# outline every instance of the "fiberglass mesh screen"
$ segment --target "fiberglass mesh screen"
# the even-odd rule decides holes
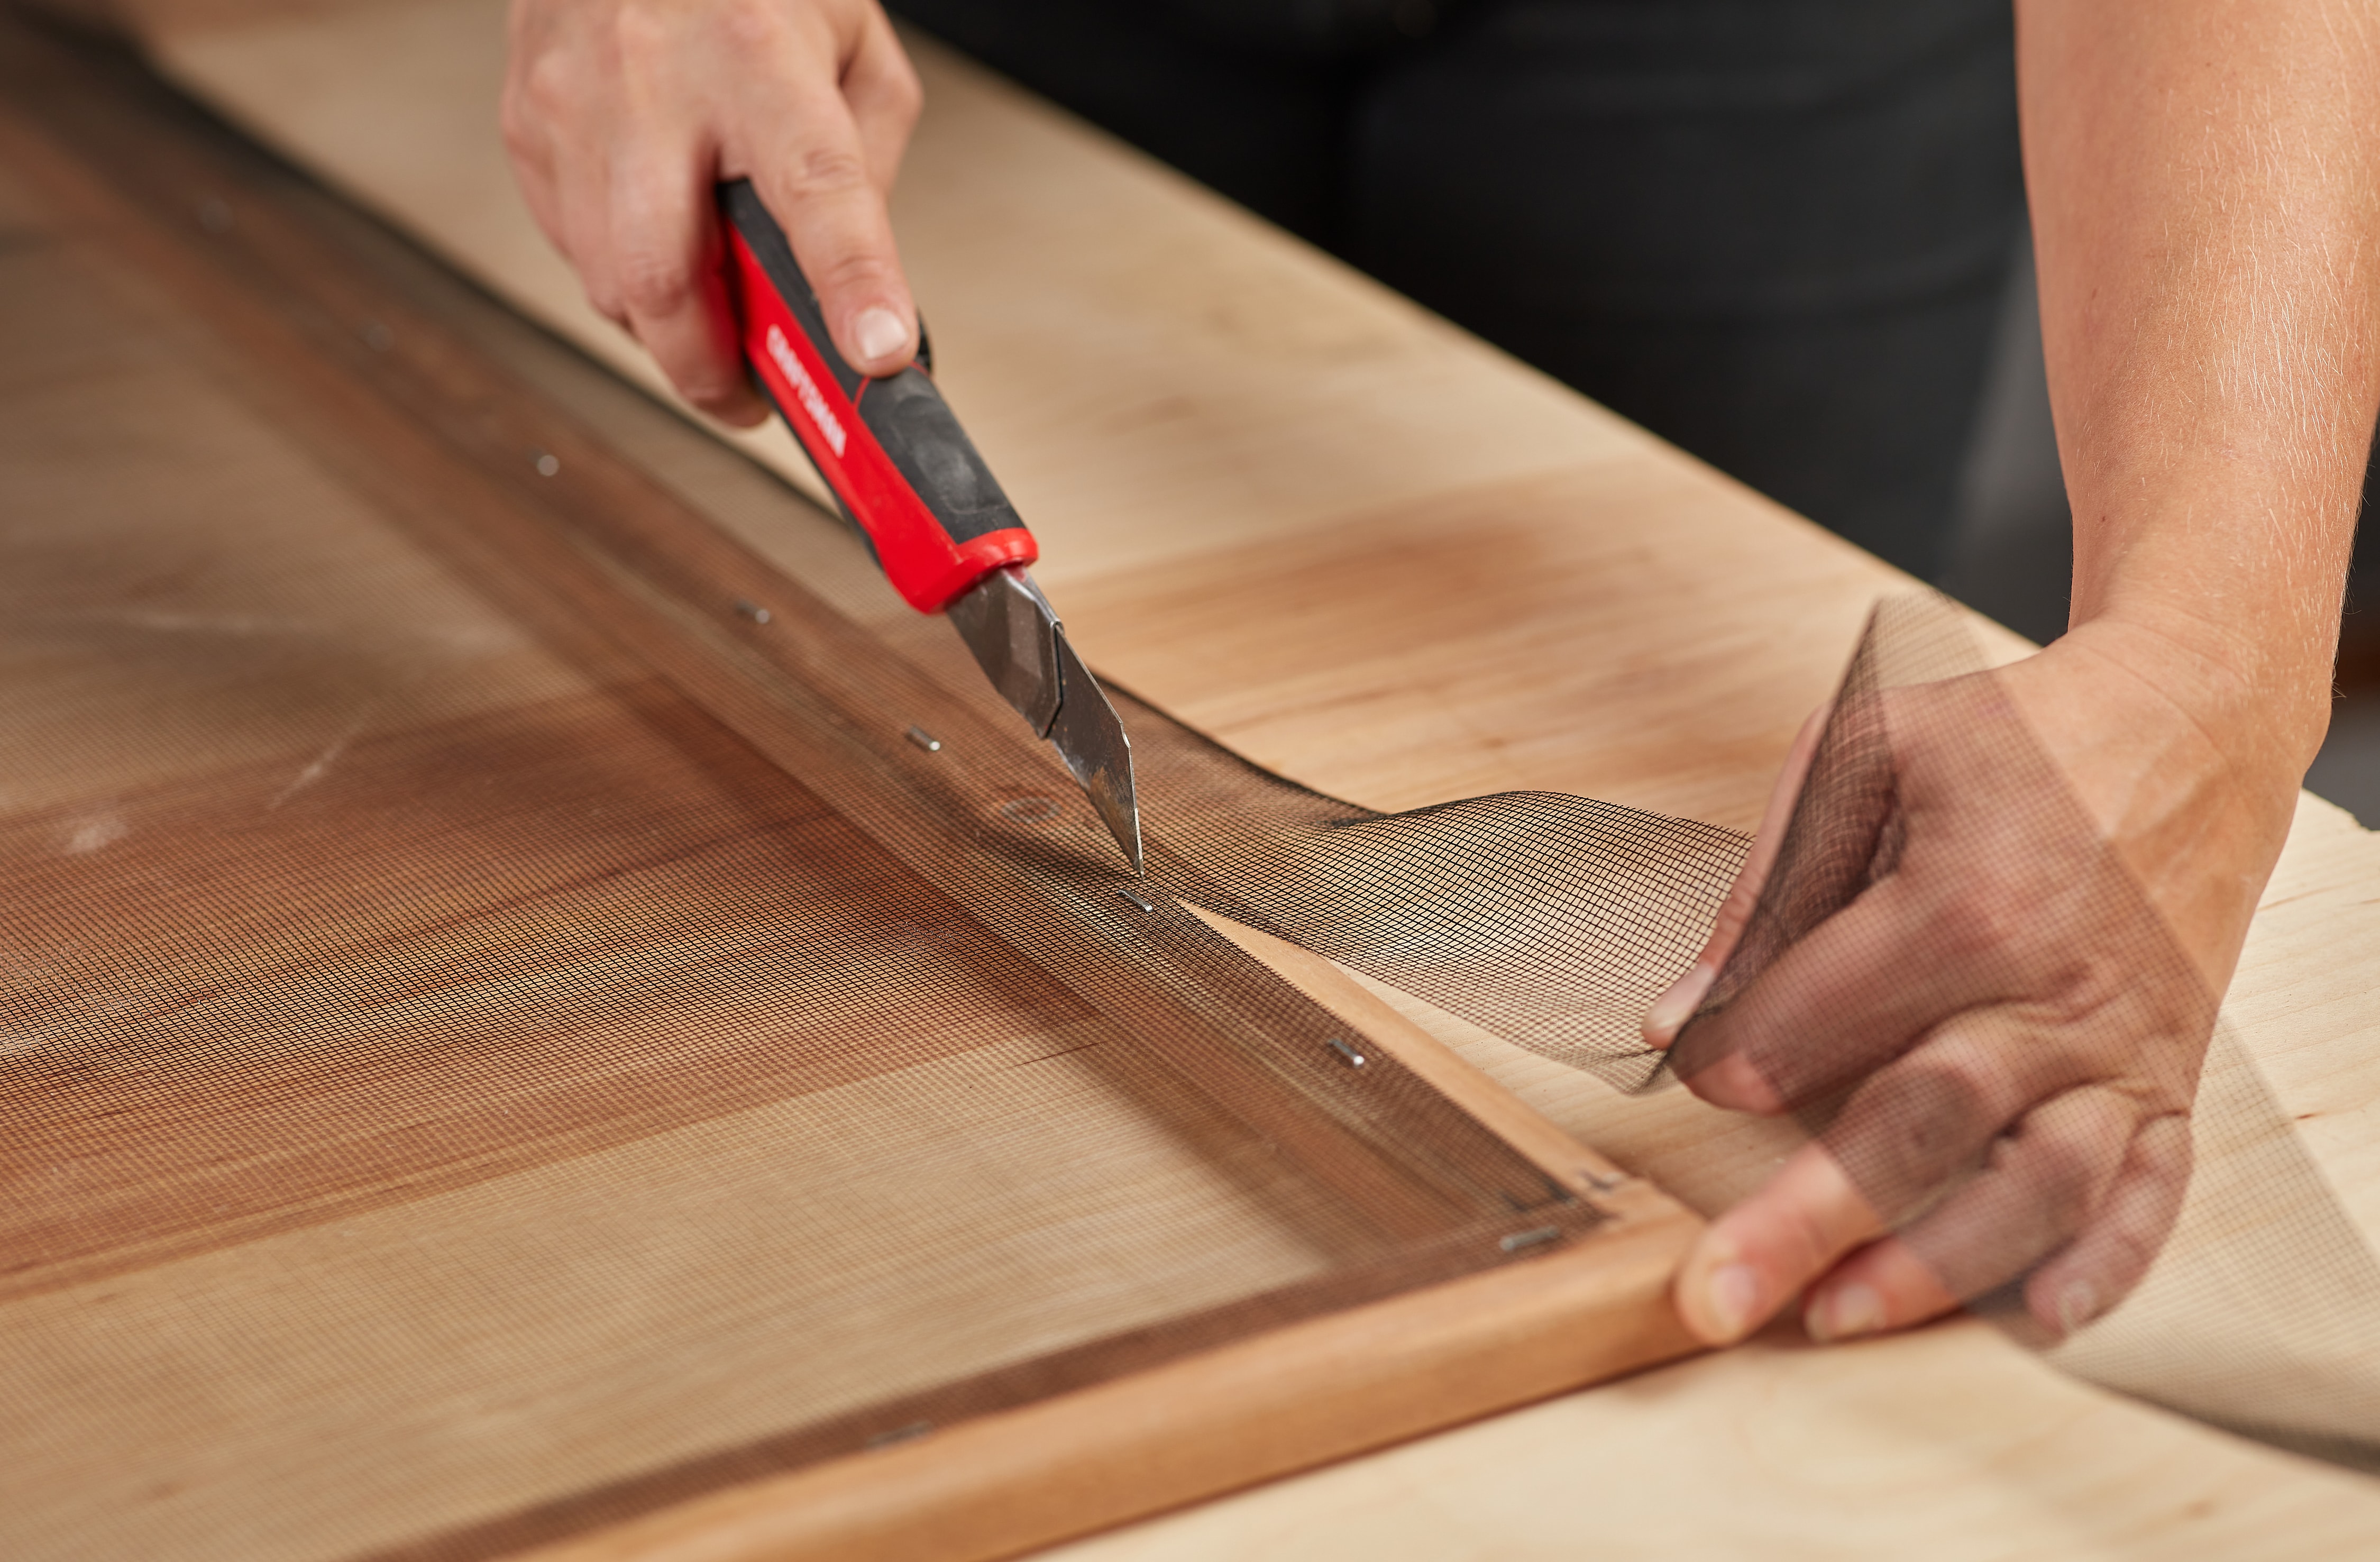
[[[1415,1285],[1553,1250],[1597,1215],[1385,1056],[1354,1072],[1327,1043],[1347,1028],[1171,902],[1152,913],[1118,899],[1111,848],[1057,765],[967,682],[944,689],[865,629],[723,542],[662,535],[662,565],[745,572],[772,619],[712,604],[765,674],[720,698],[778,747],[768,755],[581,624],[639,596],[636,517],[687,515],[524,382],[455,349],[441,323],[468,312],[562,383],[593,373],[353,224],[324,241],[286,177],[162,106],[12,35],[5,111],[50,161],[6,193],[0,643],[8,774],[0,855],[0,1543],[9,1556],[477,1556],[497,1553]],[[511,547],[534,503],[624,521],[595,566]],[[853,580],[859,551],[782,491],[772,518]],[[621,439],[699,439],[649,406]],[[941,754],[902,740],[917,718],[949,735]]]
[[[1119,692],[1142,767],[1154,911],[1128,903],[1110,841],[1052,758],[1018,734],[942,627],[905,616],[846,539],[781,492],[709,501],[651,474],[697,436],[154,94],[11,34],[5,114],[46,149],[43,183],[5,189],[5,709],[13,768],[1,818],[1,1326],[24,1346],[0,1361],[10,1555],[484,1556],[1389,1291],[1500,1262],[1514,1227],[1582,1233],[1596,1214],[1384,1057],[1357,1076],[1328,1043],[1345,1028],[1180,909],[1176,897],[1277,934],[1627,1089],[1665,1076],[1637,1036],[1643,1008],[1692,958],[1745,851],[1731,833],[1572,798],[1514,794],[1383,817],[1258,772]],[[2217,1031],[2196,1121],[2198,1178],[2149,1281],[2058,1357],[2100,1380],[2291,1445],[2356,1458],[2371,1445],[2371,1263],[2241,1056]],[[1991,763],[2035,769],[2034,835],[2070,858],[2072,917],[2115,918],[2157,960],[2156,930],[1982,678],[1938,709],[1891,692],[1963,668],[1924,614],[1876,633],[1856,661],[1757,925],[1710,1006],[1719,1017],[1893,871],[1912,731],[1998,734]],[[1821,1028],[1788,1055],[1739,1021],[1731,1047],[1795,1083],[1793,1103],[1953,1290],[1998,1307],[2058,1249],[1990,1254],[1963,1240],[1828,1092],[1860,1038]],[[1929,1097],[1893,1120],[1965,1122],[1956,1153],[1986,1170],[1998,1139]],[[2038,1198],[2039,1186],[1977,1176],[1975,1198]]]

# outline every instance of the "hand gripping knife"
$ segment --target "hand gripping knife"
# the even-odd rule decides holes
[[[917,359],[890,377],[870,379],[849,367],[831,342],[820,308],[783,233],[747,179],[719,188],[729,248],[727,269],[745,354],[761,389],[791,428],[850,521],[865,535],[892,586],[916,610],[946,615],[1001,696],[1060,754],[1138,875],[1143,858],[1129,740],[1112,706],[1070,645],[1057,616],[1026,571],[1038,546],[935,386],[922,328]]]

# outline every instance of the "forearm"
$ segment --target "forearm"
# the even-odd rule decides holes
[[[2380,384],[2374,350],[2375,217],[2380,215],[2380,7],[2374,0],[2020,0],[2020,69],[2046,356],[2075,531],[2074,618],[2172,642],[2188,698],[2223,702],[2247,697],[2264,712],[2274,757],[2301,771],[2325,725],[2339,593]]]
[[[2380,272],[2380,0],[2020,0],[2020,79],[2051,396],[2074,522],[2073,631],[2048,660],[2082,677],[2039,677],[2038,726],[2065,735],[2070,780],[2218,992],[2227,982],[2252,907],[2288,830],[2298,785],[2326,728],[2341,590],[2380,387],[2374,292]]]
[[[2073,628],[2047,649],[1996,674],[1885,691],[1894,787],[1875,804],[1876,860],[1807,934],[1754,971],[1738,970],[1733,937],[1767,900],[1764,874],[1842,851],[1845,787],[1819,806],[1828,843],[1797,859],[1791,844],[1755,854],[1694,974],[1648,1016],[1647,1034],[1707,1101],[1763,1112],[1841,1101],[1824,1136],[1707,1230],[1682,1269],[1677,1298],[1689,1327],[1714,1343],[1739,1337],[1807,1286],[1812,1332],[1830,1338],[1912,1323],[2011,1282],[2054,1336],[2099,1315],[2138,1283],[2170,1228],[2188,1185],[2191,1104],[2214,1014],[2293,816],[2297,786],[2325,726],[2340,590],[2376,402],[2374,209],[2380,206],[2380,0],[2019,0],[2021,90],[2052,398],[2076,534]],[[2043,795],[2045,754],[2087,817]],[[1778,893],[1801,917],[1817,873]],[[1716,1007],[1704,1002],[1722,964],[1738,985]],[[1790,763],[1767,836],[1802,780]]]

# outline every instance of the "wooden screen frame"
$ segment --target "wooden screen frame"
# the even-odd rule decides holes
[[[1702,1224],[1690,1210],[1568,1137],[1325,958],[1201,912],[1208,925],[1363,1031],[1463,1113],[1602,1216],[1595,1229],[1542,1255],[1519,1251],[1502,1266],[1271,1330],[1107,1382],[937,1429],[915,1439],[722,1490],[519,1554],[555,1558],[999,1557],[1126,1521],[1682,1356],[1696,1348],[1670,1306],[1670,1280]],[[288,287],[269,299],[232,281],[190,233],[178,196],[221,171],[166,121],[110,118],[103,104],[67,103],[76,142],[121,182],[94,186],[74,152],[0,120],[12,164],[163,279],[188,307],[225,325],[330,415],[429,453],[423,430],[470,408],[469,437],[488,451],[484,473],[449,473],[428,507],[450,519],[455,555],[538,579],[561,604],[625,643],[710,710],[751,714],[763,728],[786,653],[755,646],[726,604],[769,598],[767,567],[722,537],[703,535],[633,468],[569,422],[547,421],[534,403],[491,393],[506,376],[467,341],[340,273],[336,246],[248,189],[237,230],[217,248],[277,267]],[[390,318],[406,346],[374,372],[400,376],[380,397],[358,393],[352,375],[327,369],[306,311],[325,319]],[[490,527],[489,493],[528,483],[601,519],[589,536]],[[58,92],[115,84],[52,43],[32,43],[58,55]],[[558,453],[567,480],[555,485],[514,469],[528,447]],[[951,850],[921,823],[918,849]],[[915,706],[934,709],[934,690],[917,688]]]
[[[1087,1534],[1658,1364],[1704,1348],[1682,1329],[1670,1295],[1675,1271],[1704,1224],[1698,1215],[1645,1179],[1632,1177],[1543,1117],[1325,958],[1202,912],[1212,927],[1353,1024],[1567,1188],[1580,1189],[1610,1215],[1604,1226],[1557,1252],[1277,1329],[1139,1373],[941,1429],[911,1441],[735,1487],[522,1554],[540,1562],[729,1562],[733,1559],[986,1562]]]

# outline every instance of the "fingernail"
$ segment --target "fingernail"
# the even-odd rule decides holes
[[[1804,1329],[1816,1342],[1827,1343],[1875,1333],[1885,1325],[1885,1314],[1881,1297],[1872,1287],[1855,1282],[1842,1285],[1815,1298],[1804,1314]]]
[[[1716,1269],[1706,1283],[1706,1310],[1726,1343],[1740,1339],[1750,1329],[1759,1300],[1760,1287],[1756,1273],[1747,1265],[1733,1263]]]
[[[899,316],[886,307],[875,306],[863,311],[855,320],[853,334],[863,361],[872,363],[890,358],[903,351],[908,344],[908,328]]]
[[[1671,1038],[1694,1014],[1715,980],[1715,969],[1698,963],[1672,984],[1647,1010],[1644,1024],[1646,1035],[1666,1040]]]
[[[2066,1284],[2058,1292],[2057,1307],[2060,1335],[2070,1335],[2092,1321],[2097,1312],[2095,1288],[2086,1280],[2074,1280]]]

